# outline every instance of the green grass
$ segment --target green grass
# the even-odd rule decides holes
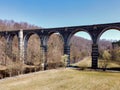
[[[24,75],[22,75],[15,77],[10,78],[3,80],[0,81],[0,90],[120,90],[120,73],[101,72],[89,71],[81,71],[69,69],[57,69],[59,70],[55,70],[41,71],[36,73]]]

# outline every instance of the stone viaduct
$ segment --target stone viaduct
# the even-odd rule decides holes
[[[101,36],[104,32],[111,29],[115,29],[120,30],[120,23],[109,23],[107,24],[97,24],[93,25],[79,26],[64,27],[56,28],[46,28],[30,30],[24,30],[20,29],[22,30],[6,31],[0,31],[0,35],[1,37],[5,37],[5,38],[7,42],[7,46],[9,49],[9,53],[11,53],[12,47],[12,41],[15,35],[18,37],[19,45],[18,43],[19,48],[20,60],[23,61],[24,64],[26,59],[27,49],[26,51],[27,47],[28,41],[31,35],[36,34],[39,36],[41,45],[40,46],[43,53],[44,61],[43,60],[44,65],[44,69],[46,66],[47,60],[46,56],[47,58],[47,42],[50,36],[54,33],[58,33],[60,34],[62,39],[64,43],[64,54],[68,55],[67,64],[68,68],[70,64],[70,40],[73,35],[77,32],[82,31],[86,32],[90,35],[92,42],[92,54],[91,52],[92,66],[90,66],[94,69],[98,68],[98,58],[99,54],[98,45],[99,47],[98,43]]]

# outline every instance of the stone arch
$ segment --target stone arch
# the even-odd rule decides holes
[[[76,33],[78,33],[78,32],[83,32],[86,34],[90,37],[90,39],[92,41],[91,34],[86,30],[85,29],[81,29],[81,28],[80,29],[77,29],[70,34],[68,38],[68,46],[70,46],[70,63],[75,63],[83,59],[84,57],[89,56],[91,55],[91,45],[92,43],[91,42],[87,45],[85,47],[82,46],[82,44],[79,44],[79,46],[77,46],[75,44],[76,41],[74,42],[73,38]],[[78,39],[77,41],[79,41],[79,38]],[[82,48],[84,48],[83,50]],[[78,36],[79,37],[79,36]],[[76,38],[76,37],[75,38]],[[74,42],[74,43],[73,43]],[[74,46],[75,45],[75,46]],[[82,48],[81,47],[82,47]]]
[[[52,31],[54,32],[49,32],[47,42],[48,49],[47,56],[48,57],[47,61],[48,67],[49,69],[54,68],[58,68],[60,66],[61,62],[61,58],[64,52],[64,48],[63,50],[64,46],[64,40],[61,34],[62,33],[55,31],[57,32]]]
[[[110,54],[111,55],[112,59],[110,60],[110,63],[111,61],[114,61],[114,62],[112,62],[112,63],[116,62],[115,60],[115,57],[114,56],[120,56],[114,52],[115,52],[119,51],[119,48],[116,48],[116,51],[114,51],[115,50],[115,48],[113,47],[113,45],[112,45],[112,41],[109,41],[110,40],[109,38],[105,37],[105,35],[107,35],[109,33],[109,30],[111,32],[114,32],[109,35],[114,36],[110,39],[113,40],[113,42],[116,42],[114,40],[116,40],[115,37],[114,37],[116,34],[115,34],[117,30],[119,35],[120,34],[120,27],[117,26],[113,26],[112,25],[105,28],[101,31],[101,33],[98,35],[98,38],[97,38],[97,43],[99,43],[99,51],[101,51],[101,52],[99,52],[99,56],[102,55],[104,53],[104,51],[109,51]],[[101,46],[99,42],[100,42],[100,40],[105,39],[107,41],[108,39],[109,43],[108,44],[102,44]],[[118,65],[118,67],[115,66],[116,67],[109,66],[105,68],[119,68],[120,66]],[[107,61],[107,64],[109,64],[109,62]],[[101,68],[100,65],[99,68]],[[118,40],[120,39],[119,37]],[[114,33],[115,30],[115,33]],[[111,52],[113,52],[111,53]],[[118,63],[118,61],[117,62]],[[101,38],[102,37],[102,38]],[[103,37],[104,37],[104,38]],[[110,43],[110,44],[109,44]],[[114,58],[113,57],[114,57]],[[103,59],[104,60],[104,59]]]
[[[98,43],[100,39],[100,38],[104,33],[105,32],[112,29],[115,30],[116,30],[120,31],[120,27],[114,26],[111,26],[104,28],[98,36],[97,39],[97,45]]]
[[[72,32],[71,33],[68,38],[67,43],[70,47],[70,41],[72,37],[72,35],[73,37],[75,33],[82,31],[87,33],[90,37],[93,43],[92,36],[86,29],[78,28],[80,29],[77,29]]]
[[[39,38],[39,40],[41,43],[40,39],[40,35],[38,33],[32,32],[27,33],[24,37],[23,42],[24,40],[24,47],[27,48],[27,46],[29,39],[32,35],[37,35]]]
[[[11,42],[12,43],[14,37],[17,36],[17,38],[19,41],[18,34],[14,33],[12,33],[8,35],[7,38],[7,42]]]
[[[6,53],[10,59],[11,58],[13,61],[16,61],[19,58],[19,38],[18,38],[18,34],[13,32],[13,33],[9,33],[8,36],[6,37],[6,43],[7,45],[6,45],[6,49],[8,49],[6,50]],[[13,41],[16,38],[16,41]],[[16,48],[12,48],[16,46]],[[16,42],[17,42],[17,43]],[[16,43],[16,44],[15,44]]]
[[[8,35],[6,39],[7,45],[11,47],[12,49],[12,46],[13,40],[15,36],[17,37],[17,41],[19,41],[19,40],[18,36],[19,38],[18,34],[14,33],[12,33]]]
[[[57,30],[55,31],[51,31],[49,32],[47,37],[45,38],[46,40],[46,44],[47,44],[49,39],[51,35],[57,33],[55,34],[59,34],[61,38],[63,43],[64,43],[64,38],[62,34],[58,31]]]
[[[29,32],[31,33],[27,33],[24,37],[24,59],[26,64],[31,65],[37,65],[42,62],[41,61],[40,59],[42,58],[40,58],[41,56],[41,52],[40,47],[41,43],[41,39],[38,33],[34,32]],[[34,39],[34,41],[31,40]],[[35,48],[32,48],[33,47]]]

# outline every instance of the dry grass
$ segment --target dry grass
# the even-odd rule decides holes
[[[76,65],[80,67],[91,67],[91,58],[89,57],[87,57],[85,58],[79,62],[74,64],[76,67]]]
[[[89,71],[80,71],[69,69],[57,69],[59,70],[55,70],[41,71],[36,73],[24,75],[22,75],[15,77],[10,78],[3,80],[0,81],[0,90],[120,90],[120,73],[101,72]]]
[[[79,62],[72,65],[74,66],[75,64],[75,66],[84,67],[91,67],[91,58],[89,57],[87,57],[85,58]],[[108,60],[107,65],[108,63],[107,68],[120,68],[120,66],[117,62],[113,62],[109,61]],[[102,59],[98,60],[98,66],[99,68],[103,67],[103,64],[104,60],[100,60]]]

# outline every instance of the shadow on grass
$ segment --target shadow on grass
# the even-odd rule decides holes
[[[118,68],[119,67],[115,67],[113,68],[106,68],[106,70],[111,70],[116,71],[120,71],[120,67]],[[105,68],[100,68],[103,69]]]
[[[93,68],[89,67],[83,67],[77,66],[73,65],[75,66],[70,65],[69,68],[73,68],[77,70],[88,70],[89,68],[89,70]]]

